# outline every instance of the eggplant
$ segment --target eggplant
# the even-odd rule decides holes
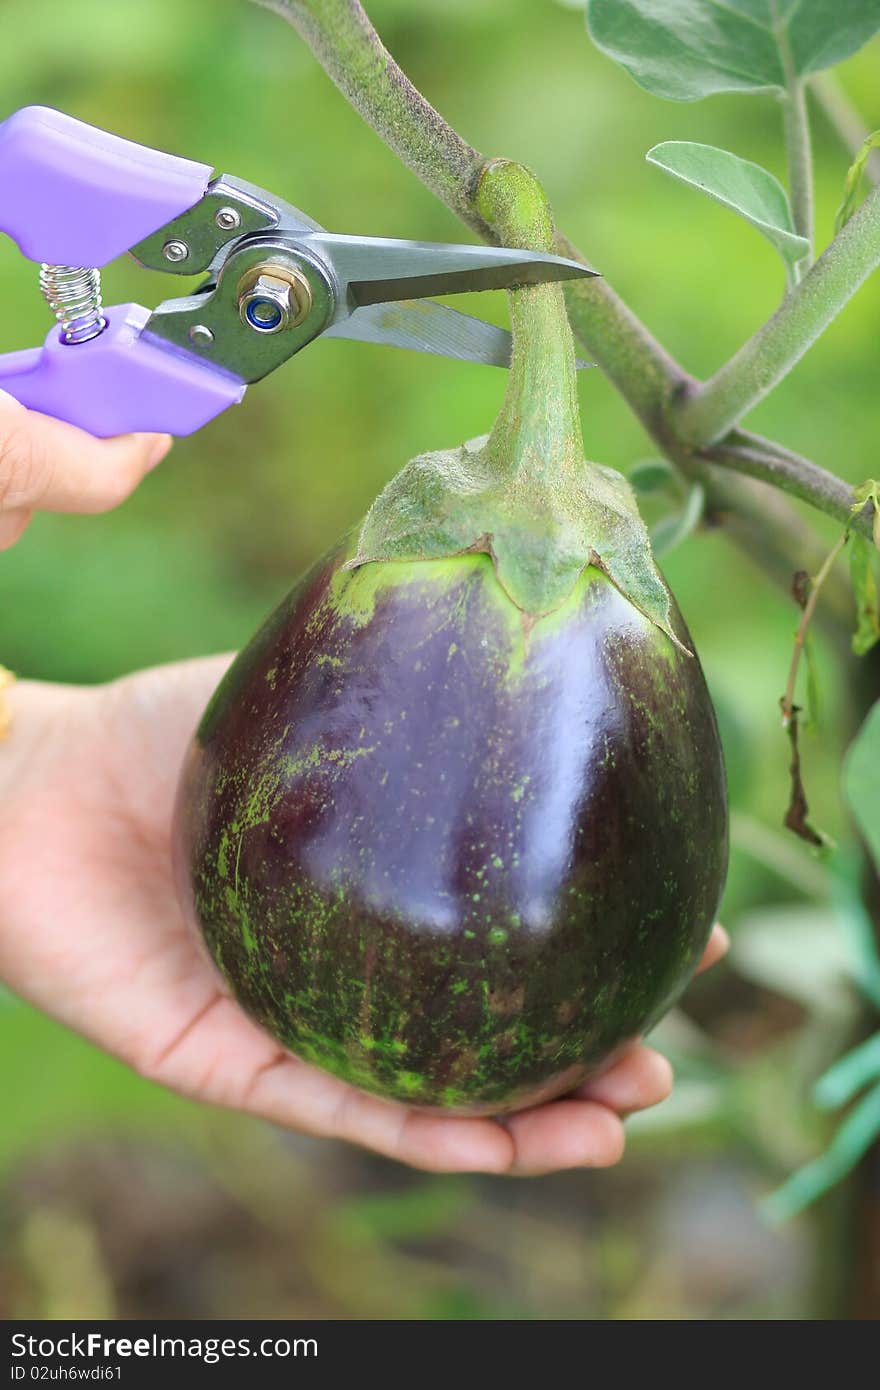
[[[705,679],[680,613],[651,557],[647,534],[623,477],[584,460],[577,416],[572,342],[557,286],[513,291],[514,365],[500,420],[487,440],[415,459],[387,486],[360,529],[303,579],[234,662],[205,713],[183,768],[174,835],[180,890],[188,915],[241,1006],[286,1048],[362,1089],[407,1103],[469,1114],[504,1113],[571,1091],[652,1026],[679,996],[701,957],[723,890],[728,848],[725,776],[718,731]]]
[[[700,958],[717,909],[727,853],[724,772],[715,718],[700,666],[621,596],[598,569],[588,570],[563,608],[529,625],[502,589],[486,554],[345,570],[342,549],[297,587],[227,673],[204,718],[184,769],[178,815],[178,854],[185,896],[217,964],[245,1009],[293,1052],[368,1090],[404,1101],[476,1114],[519,1108],[570,1090],[653,1024],[679,995]]]

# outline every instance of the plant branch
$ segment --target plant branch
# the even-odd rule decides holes
[[[797,286],[791,292],[771,319],[708,381],[678,399],[673,428],[678,436],[696,447],[717,442],[776,386],[804,355],[880,262],[880,189],[875,189]]]
[[[718,444],[701,449],[698,457],[770,484],[811,505],[868,538],[872,539],[872,508],[867,505],[854,519],[852,509],[855,499],[853,487],[810,460],[761,437],[740,431],[732,431]]]
[[[660,448],[682,471],[705,484],[709,524],[722,524],[730,538],[755,557],[767,574],[787,588],[793,570],[817,563],[817,538],[782,498],[752,481],[772,484],[840,519],[853,500],[847,485],[811,463],[756,437],[738,434],[713,443],[728,427],[710,432],[711,448],[702,448],[698,429],[690,443],[679,433],[681,422],[705,413],[702,392],[709,391],[709,407],[716,393],[711,382],[702,387],[669,355],[602,277],[566,282],[566,301],[574,332]],[[478,177],[486,162],[482,154],[459,137],[416,89],[382,43],[358,0],[255,0],[288,20],[312,49],[321,65],[362,117],[413,172],[471,228],[491,243],[500,239],[475,206]],[[845,272],[833,259],[830,267],[820,261],[793,294],[810,304],[816,279],[836,282]],[[849,243],[865,240],[863,209],[845,229]],[[563,235],[556,235],[558,253],[590,263]],[[842,583],[831,606],[848,619],[851,606]],[[775,327],[776,336],[788,341],[797,328],[797,312],[792,327]],[[682,402],[678,412],[669,408],[675,398]]]

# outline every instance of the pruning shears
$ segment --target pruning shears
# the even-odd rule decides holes
[[[0,225],[27,258],[40,264],[40,286],[57,320],[42,347],[0,355],[0,387],[28,407],[61,418],[102,437],[139,430],[191,434],[244,396],[245,390],[321,335],[398,346],[489,364],[508,365],[511,343],[508,332],[432,301],[431,296],[583,277],[597,273],[572,260],[523,250],[334,234],[265,190],[196,162],[136,144],[49,108],[30,106],[0,123]],[[126,252],[146,268],[206,277],[194,294],[165,301],[152,311],[135,303],[103,307],[99,269]]]

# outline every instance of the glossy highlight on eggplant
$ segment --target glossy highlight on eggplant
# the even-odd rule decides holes
[[[564,606],[546,617],[527,617],[506,596],[487,554],[344,567],[353,550],[345,544],[298,585],[233,664],[207,709],[183,770],[175,830],[175,855],[182,899],[222,973],[245,1010],[294,1053],[366,1090],[409,1103],[474,1114],[516,1109],[567,1092],[655,1022],[680,994],[699,960],[717,910],[727,864],[726,789],[716,722],[699,662],[639,612],[596,567],[587,568]],[[686,648],[691,642],[673,601],[674,629]]]

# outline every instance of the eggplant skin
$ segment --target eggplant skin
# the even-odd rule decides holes
[[[365,1090],[414,1105],[478,1115],[517,1109],[570,1091],[653,1024],[677,999],[700,959],[720,900],[728,853],[725,773],[715,718],[700,664],[642,616],[595,567],[585,571],[567,604],[549,616],[529,620],[508,599],[486,554],[345,568],[345,545],[305,577],[236,660],[212,699],[185,762],[176,812],[175,859],[182,901],[238,1002],[288,1050]],[[676,633],[691,646],[680,614],[673,604]]]

